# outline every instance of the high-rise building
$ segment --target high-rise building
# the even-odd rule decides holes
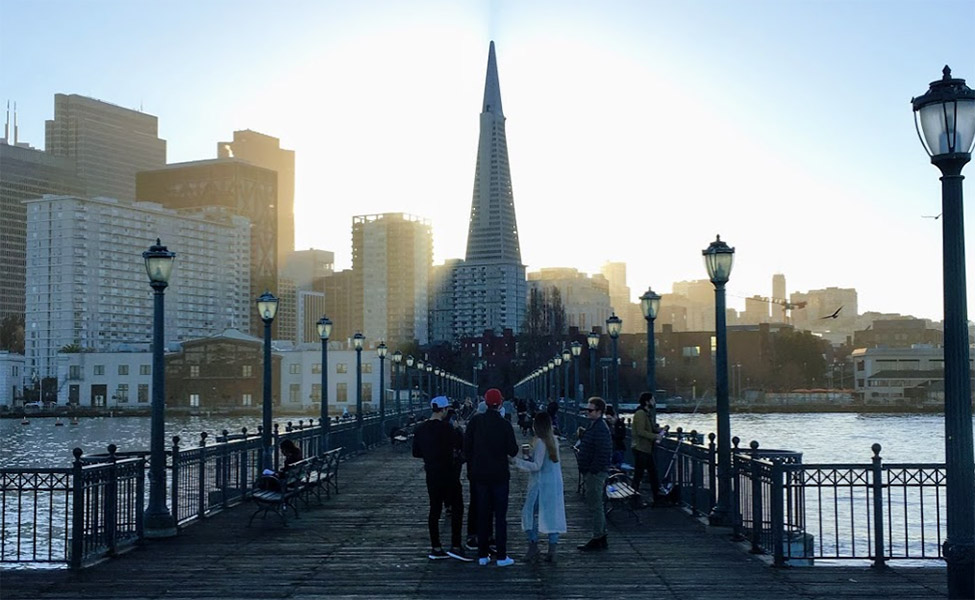
[[[855,333],[858,313],[857,291],[853,288],[845,288],[829,287],[824,289],[810,290],[805,293],[792,293],[789,300],[793,304],[804,303],[803,307],[792,311],[793,324],[797,330],[808,330],[818,334],[836,345],[843,343],[847,336],[851,336]]]
[[[158,137],[158,117],[75,94],[55,94],[54,119],[45,122],[45,149],[50,155],[72,159],[86,196],[103,196],[126,200],[136,199],[136,172],[160,168],[166,164],[166,141]]]
[[[298,289],[297,293],[297,319],[298,329],[296,343],[320,343],[320,336],[317,329],[318,320],[325,314],[325,293]]]
[[[250,130],[234,131],[232,142],[218,142],[217,151],[218,158],[237,158],[277,172],[277,198],[275,204],[277,215],[277,254],[281,261],[295,250],[294,216],[295,174],[295,151],[280,148],[280,139]]]
[[[528,288],[545,292],[557,287],[566,318],[566,327],[576,327],[582,332],[589,332],[595,327],[604,327],[606,320],[612,312],[610,297],[610,285],[604,275],[594,275],[590,277],[574,268],[543,268],[539,271],[527,274]]]
[[[330,339],[344,342],[350,339],[356,331],[360,331],[362,314],[361,299],[355,292],[356,287],[354,274],[351,268],[334,273],[325,279],[325,314],[332,320],[333,326]]]
[[[787,312],[788,308],[785,303],[787,302],[786,280],[784,274],[774,274],[772,278],[772,298],[777,302],[772,307],[772,322],[789,323]]]
[[[332,274],[334,267],[334,253],[330,251],[311,249],[296,251],[279,257],[283,264],[280,270],[281,275],[294,280],[298,290],[312,290],[323,291],[323,280]]]
[[[41,376],[53,375],[58,351],[66,345],[106,352],[124,349],[147,349],[152,337],[153,302],[142,255],[158,238],[177,255],[166,295],[165,326],[167,343],[208,335],[247,321],[254,308],[249,291],[249,267],[240,257],[247,255],[251,232],[249,221],[225,209],[211,208],[192,211],[167,210],[157,204],[110,199],[51,195],[26,201],[28,238],[25,334],[27,367]]]
[[[83,191],[74,171],[74,162],[29,147],[7,144],[5,139],[0,145],[0,239],[2,243],[0,260],[0,320],[10,316],[23,316],[25,312],[26,262],[26,207],[22,201],[40,197],[46,194],[79,194]]]
[[[454,295],[455,322],[454,339],[477,336],[489,329],[499,336],[506,328],[518,333],[524,318],[526,297],[525,267],[522,263],[514,204],[505,130],[505,117],[503,113],[494,43],[490,42],[482,108],[469,229],[465,262],[456,267]]]
[[[631,300],[631,290],[627,283],[626,262],[605,262],[599,270],[608,282],[610,302],[613,312],[622,319],[622,333],[646,333],[646,322],[639,304]]]
[[[217,206],[227,208],[248,219],[252,225],[249,253],[234,258],[250,267],[250,297],[255,299],[266,290],[277,294],[277,271],[276,212],[275,208],[277,174],[273,171],[233,157],[172,164],[162,169],[137,173],[137,196],[139,200],[157,202],[168,208],[178,209]],[[263,337],[263,325],[253,309],[250,321],[240,326],[241,330],[258,337]]]
[[[361,332],[370,340],[384,340],[392,348],[414,342],[427,344],[429,332],[429,283],[433,252],[432,227],[429,221],[415,216],[401,213],[357,216],[353,218],[352,241],[352,267],[362,310]]]

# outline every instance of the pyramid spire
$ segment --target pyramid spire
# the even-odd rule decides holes
[[[491,113],[503,118],[502,106],[499,81],[494,42],[490,42],[484,93],[484,98],[482,108],[482,112],[486,112]]]

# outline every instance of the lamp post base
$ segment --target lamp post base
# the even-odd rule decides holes
[[[949,598],[975,598],[975,580],[972,575],[975,564],[975,547],[970,543],[954,543],[946,539],[942,545],[942,554],[947,565],[947,573]]]
[[[177,529],[174,517],[169,512],[161,513],[150,513],[146,512],[144,516],[144,538],[165,538],[177,536]]]

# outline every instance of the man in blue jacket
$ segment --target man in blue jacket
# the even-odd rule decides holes
[[[519,449],[512,425],[501,416],[500,410],[503,400],[501,392],[494,387],[485,392],[486,413],[475,415],[468,423],[464,438],[464,452],[468,465],[468,473],[473,487],[472,494],[477,494],[478,542],[479,565],[490,564],[488,540],[491,528],[490,516],[494,515],[495,536],[498,566],[508,566],[514,563],[513,559],[507,556],[507,516],[510,474],[509,469],[509,457],[514,457]]]
[[[606,406],[605,401],[598,397],[592,397],[588,400],[586,410],[590,423],[580,439],[578,458],[578,467],[583,476],[585,488],[585,502],[593,521],[592,538],[584,544],[579,545],[577,549],[584,551],[608,549],[606,522],[603,501],[603,495],[612,453],[612,440],[610,430],[603,417]]]

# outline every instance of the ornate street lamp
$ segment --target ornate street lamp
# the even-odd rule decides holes
[[[570,393],[569,380],[569,369],[572,358],[572,354],[570,348],[563,348],[561,354],[563,366],[563,383],[564,397],[568,400],[575,395]]]
[[[388,352],[388,348],[384,341],[381,341],[377,347],[377,355],[380,361],[379,386],[380,398],[379,402],[380,422],[380,432],[385,437],[385,430],[386,408],[385,402],[384,375],[384,362]]]
[[[328,451],[328,438],[330,431],[330,417],[328,407],[328,354],[327,356],[328,343],[332,328],[332,322],[327,316],[323,315],[321,319],[317,322],[317,328],[321,342],[322,361],[321,372],[321,417],[323,430],[322,435],[322,452]]]
[[[550,359],[547,363],[547,385],[548,389],[547,392],[553,400],[558,401],[558,394],[555,376],[555,364],[554,359]]]
[[[417,389],[418,395],[417,406],[421,410],[423,406],[422,396],[426,389],[424,382],[424,375],[426,371],[424,362],[420,360],[416,360],[416,369],[418,374]]]
[[[272,427],[272,369],[271,346],[271,325],[275,317],[278,304],[278,299],[266,290],[256,301],[258,314],[264,324],[264,348],[263,357],[264,361],[263,378],[262,433],[263,460],[262,465],[263,469],[268,470],[273,469],[273,451],[271,431]]]
[[[409,412],[412,414],[414,410],[414,400],[415,402],[413,391],[412,377],[409,370],[414,367],[415,361],[413,355],[408,355],[405,360],[406,364],[406,375],[409,398]]]
[[[357,448],[361,449],[364,448],[363,431],[363,412],[361,355],[363,347],[364,337],[362,333],[357,331],[353,337],[353,343],[356,354],[356,418]]]
[[[578,403],[580,399],[578,396],[579,384],[579,369],[580,357],[582,349],[582,344],[577,341],[573,341],[570,346],[570,350],[573,357],[574,383],[572,396],[576,403]]]
[[[912,100],[918,134],[934,165],[941,171],[942,192],[943,262],[945,428],[947,529],[941,552],[947,564],[948,593],[950,598],[974,598],[975,594],[975,515],[971,502],[975,494],[975,476],[973,472],[972,392],[970,374],[964,235],[962,168],[970,161],[975,135],[975,92],[965,84],[965,80],[952,78],[950,68],[945,65],[942,79],[931,83],[928,92]]]
[[[589,348],[590,368],[590,383],[588,392],[588,396],[592,397],[596,395],[596,371],[597,367],[596,358],[596,354],[601,336],[595,331],[591,331],[587,336],[587,343]]]
[[[434,367],[431,363],[427,362],[425,366],[425,370],[427,374],[428,398],[428,403],[433,397],[433,371]]]
[[[654,322],[657,316],[660,304],[661,296],[655,293],[651,288],[640,297],[642,310],[647,323],[647,390],[654,395],[656,391],[655,382],[655,355]]]
[[[618,338],[620,334],[622,325],[622,320],[614,313],[606,320],[607,331],[612,340],[613,356],[612,368],[613,370],[613,396],[612,401],[616,414],[619,414],[619,398],[620,394],[619,390],[618,353]]]
[[[392,378],[395,383],[394,389],[397,420],[397,424],[400,425],[402,421],[400,421],[402,413],[400,395],[400,380],[397,375],[398,370],[401,376],[401,364],[403,360],[403,355],[401,351],[397,350],[392,354],[392,363],[391,374]]]
[[[560,380],[559,373],[563,360],[561,354],[558,354],[550,361],[553,365],[553,384],[555,392],[555,397],[557,401],[562,395],[560,388],[561,383]]]
[[[171,275],[175,256],[157,238],[156,243],[143,253],[147,273],[154,297],[153,338],[152,349],[152,390],[150,448],[150,489],[149,504],[145,511],[144,532],[146,537],[174,537],[177,532],[174,518],[166,503],[166,459],[164,445],[165,415],[164,309],[164,293]]]
[[[709,515],[709,521],[712,526],[727,527],[732,526],[731,505],[730,413],[728,389],[726,310],[725,285],[729,279],[734,260],[734,248],[730,247],[718,237],[702,252],[709,277],[715,288],[716,382],[717,435],[718,455],[717,475],[718,479],[718,492],[717,503]]]

